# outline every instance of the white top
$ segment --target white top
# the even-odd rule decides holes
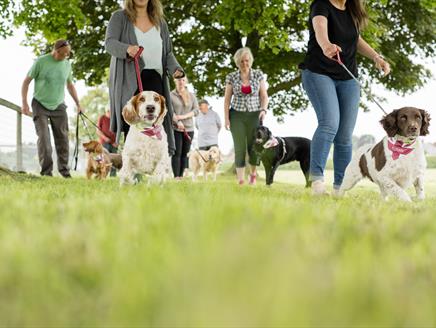
[[[155,69],[161,76],[163,75],[162,60],[162,39],[159,30],[154,26],[146,32],[142,32],[139,28],[135,26],[134,29],[135,33],[138,43],[138,45],[144,47],[144,51],[143,51],[141,56],[144,62],[146,69]]]

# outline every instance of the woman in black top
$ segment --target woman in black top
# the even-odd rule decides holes
[[[311,6],[309,25],[310,35],[307,52],[304,62],[299,66],[303,69],[302,74],[303,86],[315,110],[318,121],[318,126],[312,139],[311,150],[310,174],[312,182],[312,191],[314,195],[325,194],[324,170],[332,142],[334,146],[333,162],[334,166],[334,190],[338,190],[342,182],[345,170],[351,159],[352,151],[352,135],[356,121],[360,97],[360,86],[335,60],[339,54],[344,64],[354,75],[358,77],[356,58],[357,52],[373,60],[378,69],[383,70],[386,76],[390,71],[389,64],[360,37],[360,32],[366,25],[367,15],[360,0],[314,0]]]

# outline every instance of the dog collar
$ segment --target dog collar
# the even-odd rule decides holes
[[[161,126],[154,126],[149,128],[145,128],[140,132],[143,134],[150,137],[160,140],[162,140],[162,132],[161,134],[162,129]]]
[[[397,160],[400,156],[401,155],[406,156],[412,152],[415,148],[415,145],[416,139],[412,139],[399,136],[397,138],[397,136],[392,138],[388,138],[388,149],[391,151],[393,160]]]

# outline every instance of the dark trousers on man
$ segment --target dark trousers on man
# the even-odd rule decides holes
[[[38,139],[37,140],[37,145],[39,161],[41,168],[41,175],[51,176],[53,169],[52,148],[50,139],[49,124],[50,123],[52,130],[57,157],[58,172],[65,177],[70,177],[68,162],[69,156],[68,123],[68,118],[66,110],[67,106],[63,103],[58,106],[55,110],[49,110],[47,109],[35,99],[32,100],[33,119]]]

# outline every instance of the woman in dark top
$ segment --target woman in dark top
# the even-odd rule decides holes
[[[333,162],[334,166],[334,191],[338,190],[342,182],[345,170],[351,159],[352,151],[352,136],[357,116],[360,97],[360,86],[335,60],[338,53],[347,68],[357,77],[356,55],[357,52],[373,60],[377,68],[383,70],[386,76],[390,71],[389,64],[360,37],[360,31],[365,27],[367,20],[367,15],[360,0],[314,0],[311,6],[309,25],[310,35],[307,53],[304,61],[301,65],[303,86],[317,115],[318,125],[312,140],[311,149],[310,173],[312,182],[312,191],[314,195],[325,194],[324,170],[332,142],[334,146]]]

